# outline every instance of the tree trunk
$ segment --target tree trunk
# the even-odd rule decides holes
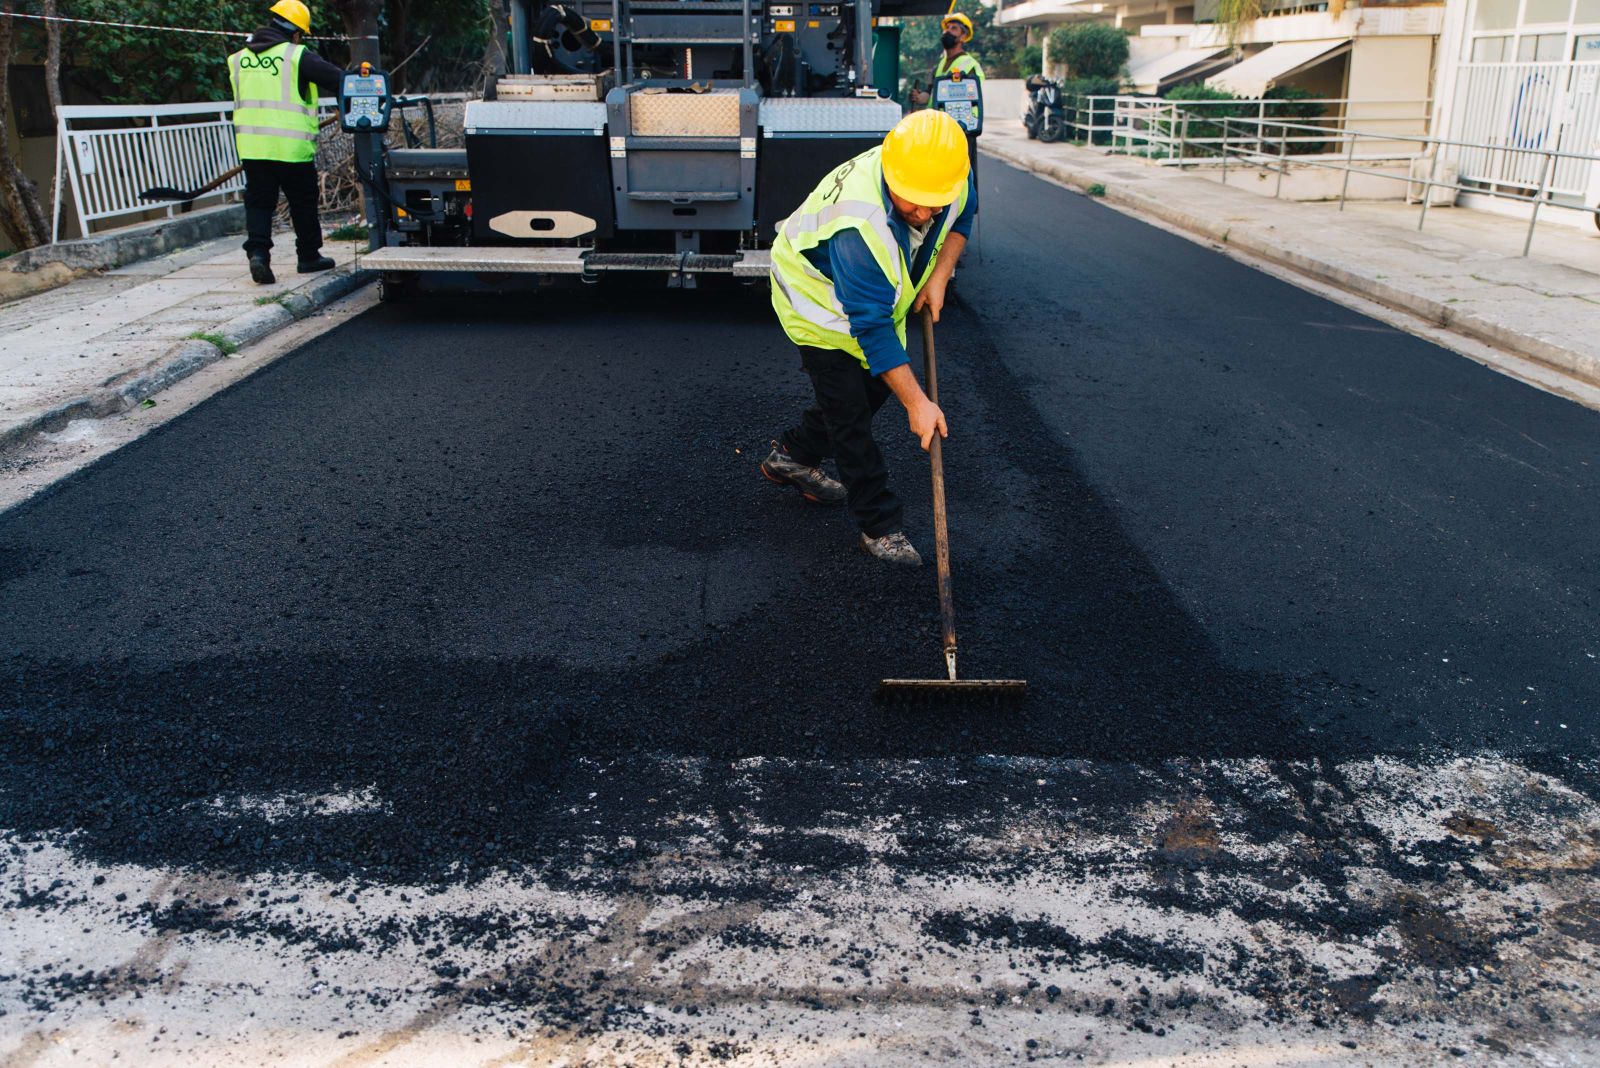
[[[483,61],[482,83],[479,87],[481,91],[490,80],[496,79],[507,72],[508,66],[505,50],[505,39],[508,20],[508,14],[502,0],[486,0],[487,14],[489,28]]]
[[[383,0],[333,0],[333,6],[340,16],[346,33],[351,39],[349,43],[352,65],[367,61],[375,67],[380,65],[379,43],[377,39],[379,16],[383,8]]]
[[[0,228],[18,249],[25,249],[48,243],[50,239],[50,222],[39,203],[36,184],[24,174],[11,149],[9,128],[0,130]],[[9,116],[9,66],[14,37],[13,0],[5,0],[0,5],[0,116]]]
[[[57,0],[44,0],[43,12],[47,19],[45,26],[47,45],[45,64],[45,83],[52,121],[58,119],[58,112],[63,102],[60,85],[61,41],[61,23],[52,20],[57,16],[58,7]]]

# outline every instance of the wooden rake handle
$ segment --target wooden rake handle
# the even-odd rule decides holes
[[[944,653],[950,680],[957,679],[956,662],[957,642],[955,630],[953,597],[941,439],[936,428],[929,449],[932,483],[937,581],[942,621]],[[921,314],[921,320],[925,362],[925,390],[931,402],[939,404],[933,323],[931,311],[925,306]]]

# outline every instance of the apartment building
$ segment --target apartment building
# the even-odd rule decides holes
[[[1441,38],[1434,127],[1437,134],[1477,146],[1456,149],[1464,185],[1542,197],[1555,204],[1600,207],[1600,163],[1545,154],[1558,152],[1600,155],[1600,0],[1451,0]],[[1524,212],[1527,208],[1468,194],[1464,203],[1493,210]],[[1588,217],[1560,211],[1551,217],[1588,226]]]

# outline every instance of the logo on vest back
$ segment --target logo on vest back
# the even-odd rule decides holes
[[[262,69],[269,70],[272,75],[277,76],[280,71],[281,56],[269,56],[262,54],[248,54],[240,58],[240,69]]]

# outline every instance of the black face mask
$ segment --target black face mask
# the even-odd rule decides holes
[[[942,47],[947,50],[954,48],[958,43],[956,36],[951,33],[947,32],[942,34],[940,39]]]

